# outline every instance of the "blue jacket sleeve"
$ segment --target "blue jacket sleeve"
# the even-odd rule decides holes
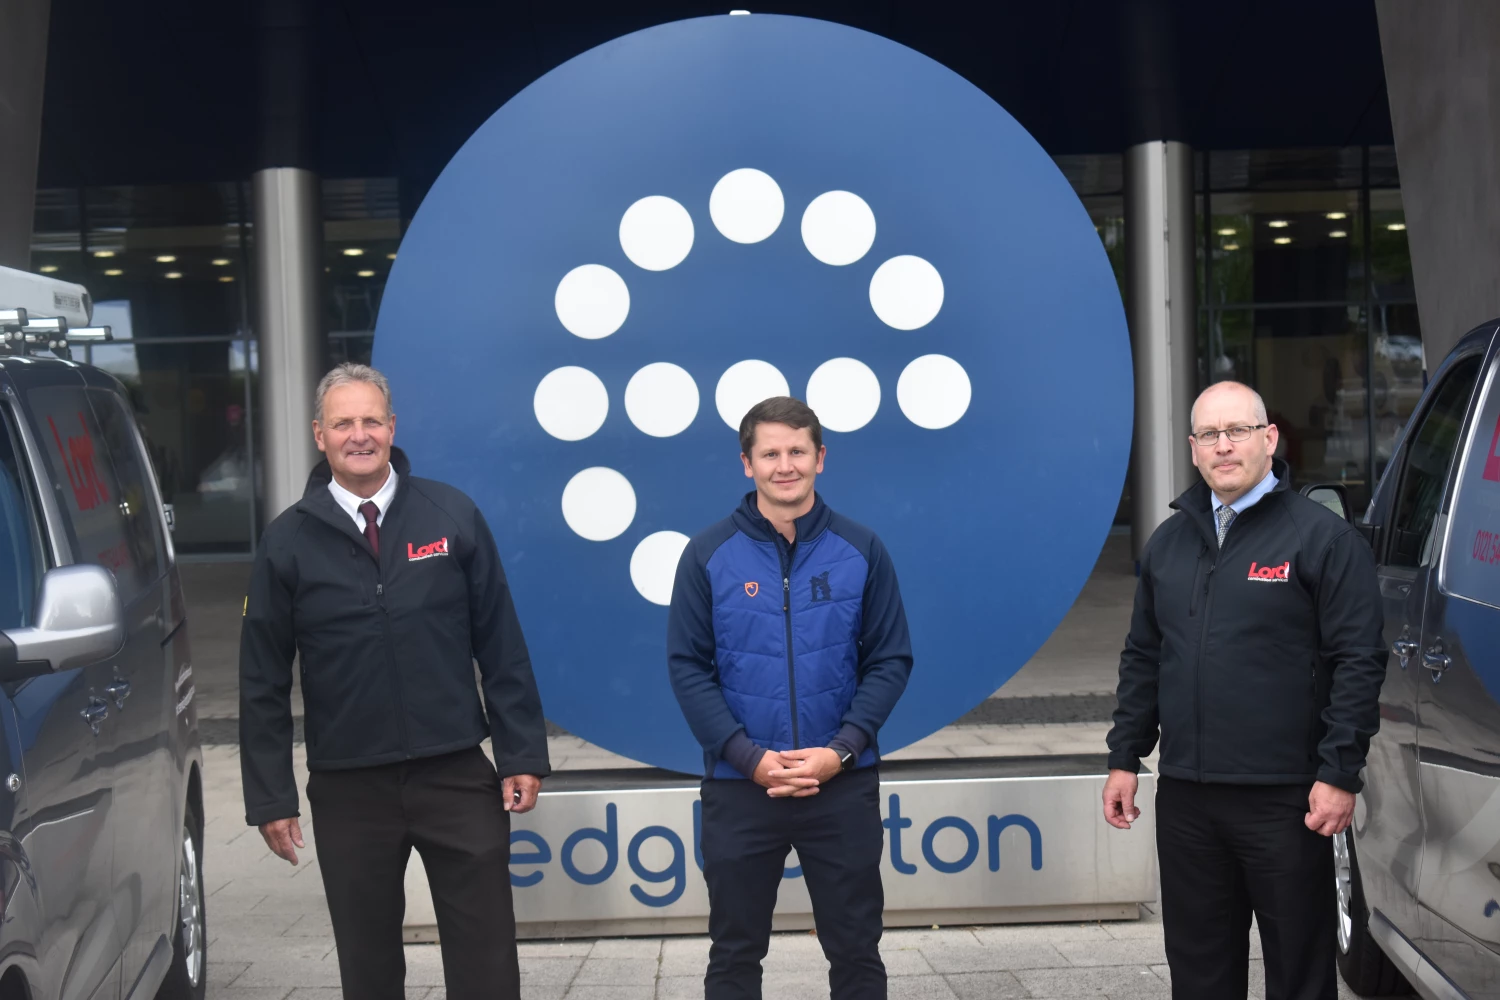
[[[727,741],[744,728],[730,710],[719,684],[715,659],[712,595],[704,557],[699,543],[696,539],[683,553],[677,568],[669,610],[667,648],[669,676],[676,698],[693,734],[710,757],[722,758]]]
[[[859,681],[850,707],[841,720],[845,728],[838,740],[846,745],[852,742],[847,736],[849,726],[855,727],[872,743],[906,688],[913,665],[913,658],[907,621],[894,566],[882,542],[872,534],[869,545],[868,568],[863,598],[863,614],[859,645]],[[857,751],[863,747],[849,746]]]

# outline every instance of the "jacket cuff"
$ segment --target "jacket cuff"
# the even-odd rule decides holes
[[[755,770],[765,753],[765,749],[754,743],[745,733],[743,729],[738,729],[725,743],[721,753],[722,758],[747,778],[753,778]]]
[[[862,729],[851,723],[844,723],[838,733],[828,744],[829,748],[833,749],[841,754],[846,751],[852,753],[857,759],[869,745],[869,737]]]
[[[551,775],[550,761],[546,758],[542,758],[513,758],[497,764],[497,775],[501,778],[512,777],[520,775],[529,775],[541,778]]]
[[[1316,780],[1333,786],[1351,793],[1359,793],[1363,787],[1363,782],[1358,775],[1352,775],[1324,766],[1319,769]]]
[[[298,804],[295,800],[289,803],[283,803],[264,806],[253,809],[247,809],[246,818],[247,826],[258,827],[274,821],[301,817]]]
[[[1133,773],[1140,773],[1141,761],[1138,756],[1124,751],[1111,751],[1108,756],[1107,766],[1109,770],[1124,770]]]

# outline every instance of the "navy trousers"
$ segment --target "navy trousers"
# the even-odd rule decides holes
[[[1243,1000],[1247,991],[1250,926],[1253,912],[1259,930],[1264,956],[1267,1000],[1336,1000],[1336,902],[1331,841],[1304,826],[1310,786],[1204,784],[1159,776],[1155,799],[1165,946],[1171,972],[1173,997],[1182,1000]]]
[[[702,786],[702,852],[710,905],[709,929],[712,942],[705,984],[705,1000],[761,1000],[762,963],[769,946],[773,910],[789,851],[795,847],[811,899],[818,938],[829,961],[830,1000],[886,1000],[886,972],[877,947],[882,934],[883,892],[880,869],[885,841],[879,810],[879,776],[873,767],[836,775],[814,797],[771,799],[762,787],[749,780],[705,780]]]

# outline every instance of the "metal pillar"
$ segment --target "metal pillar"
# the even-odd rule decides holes
[[[323,359],[318,286],[322,268],[318,177],[310,171],[286,167],[261,170],[253,176],[255,268],[261,407],[258,426],[264,452],[266,518],[271,519],[301,498],[307,477],[319,457],[311,432],[316,385],[322,375]]]
[[[50,0],[6,0],[0,4],[0,39],[4,40],[5,53],[0,59],[0,265],[24,270],[29,269],[41,127],[50,6]]]
[[[326,366],[326,339],[322,328],[320,287],[323,274],[319,177],[310,169],[315,163],[316,129],[313,17],[311,0],[259,0],[259,167],[252,179],[255,300],[261,399],[257,430],[264,457],[264,511],[267,522],[302,497],[307,475],[320,457],[312,438],[313,394]]]
[[[1132,544],[1136,557],[1154,530],[1171,513],[1168,504],[1192,483],[1196,474],[1189,450],[1190,410],[1197,386],[1197,311],[1195,302],[1193,168],[1192,149],[1182,142],[1150,140],[1127,148],[1124,163],[1127,258],[1127,313],[1134,357],[1135,413],[1132,476]]]

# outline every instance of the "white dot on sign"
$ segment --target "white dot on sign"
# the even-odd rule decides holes
[[[768,174],[754,168],[742,168],[730,172],[718,181],[710,196],[710,216],[716,228],[727,238],[738,243],[749,244],[763,241],[775,232],[782,220],[785,206],[781,189]]]
[[[729,367],[718,380],[715,393],[715,405],[720,416],[731,429],[738,431],[741,421],[750,408],[768,397],[790,395],[789,383],[779,370],[767,362],[759,360],[743,360]]]
[[[654,605],[669,606],[678,562],[690,540],[687,535],[671,530],[656,532],[645,537],[636,547],[632,554],[629,569],[632,582],[639,593]]]
[[[860,429],[872,419],[879,408],[881,393],[878,378],[867,365],[853,358],[834,358],[818,366],[809,379],[805,401],[817,414],[823,427],[836,432],[852,432]]]
[[[671,437],[687,429],[696,416],[700,401],[698,389],[691,375],[681,367],[667,362],[658,362],[643,367],[632,376],[625,390],[624,401],[626,412],[633,424],[645,434],[655,437]]]
[[[899,407],[911,422],[922,428],[936,430],[951,426],[963,416],[971,402],[972,390],[970,379],[961,364],[949,357],[937,353],[919,357],[908,364],[898,379],[897,398]]]
[[[674,267],[686,258],[693,244],[694,230],[692,219],[686,209],[678,202],[665,196],[650,196],[639,200],[628,208],[622,217],[619,229],[619,239],[624,253],[637,266],[650,271],[663,271]]]
[[[564,488],[561,503],[563,516],[569,527],[579,536],[591,541],[607,541],[623,533],[633,520],[636,509],[636,495],[627,478],[617,471],[606,467],[591,467],[583,470],[573,476]]]
[[[629,313],[629,291],[623,279],[611,269],[602,265],[586,264],[569,271],[558,284],[554,301],[556,313],[564,328],[583,339],[599,339],[608,336],[620,328]]]
[[[921,257],[902,255],[887,260],[877,269],[871,280],[869,294],[872,307],[879,319],[887,325],[900,330],[914,330],[926,325],[936,317],[943,304],[944,290],[942,279],[935,267]]]
[[[808,250],[818,260],[829,265],[842,266],[856,262],[868,252],[876,236],[876,221],[872,210],[862,198],[848,191],[830,191],[816,197],[804,212],[801,224],[801,236]]]
[[[552,437],[566,441],[578,441],[589,437],[601,427],[608,413],[608,394],[603,382],[594,373],[582,367],[566,366],[551,371],[540,381],[534,393],[533,408],[539,424]]]

